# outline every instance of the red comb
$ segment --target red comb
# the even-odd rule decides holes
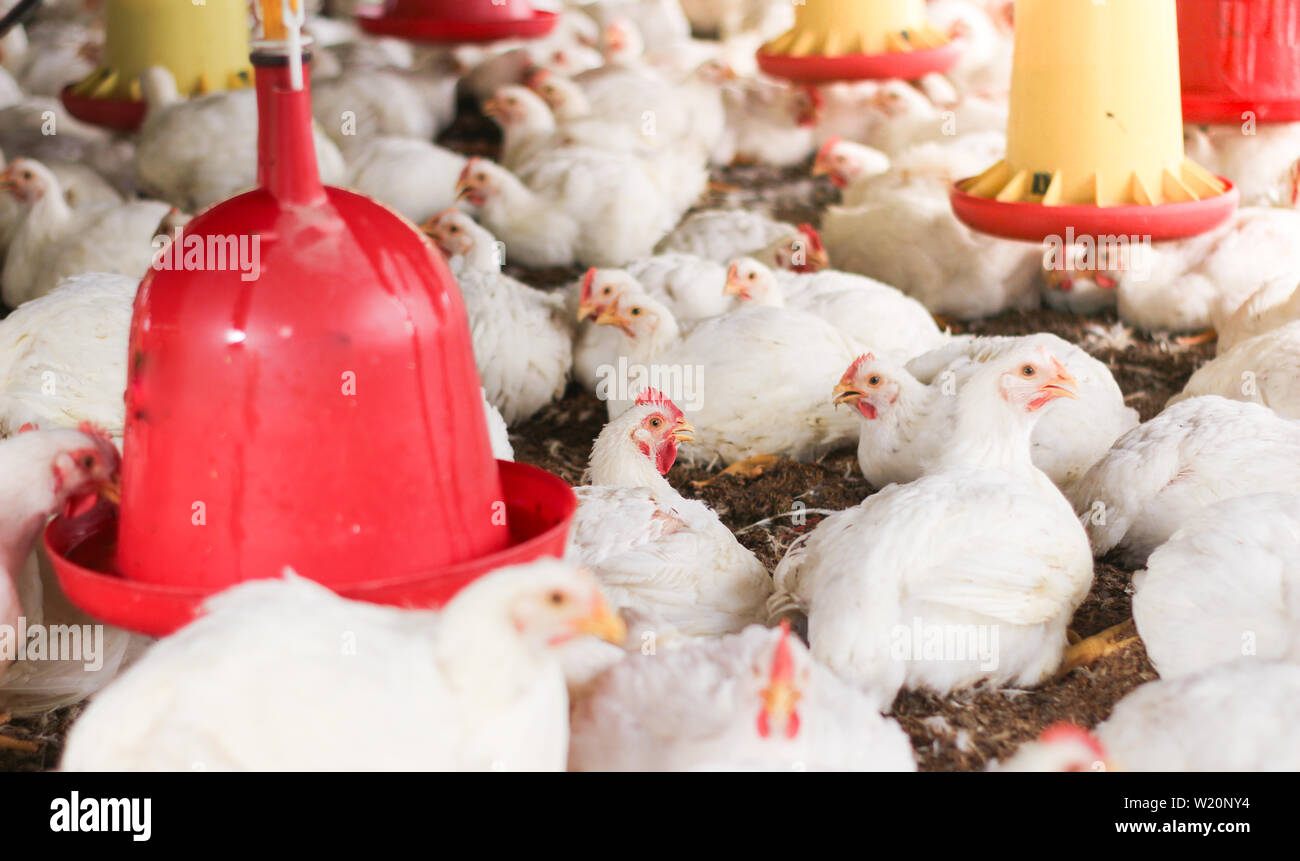
[[[857,357],[849,367],[842,377],[841,382],[850,382],[858,373],[864,364],[875,359],[874,354],[870,353],[866,353]]]
[[[459,182],[463,182],[468,179],[478,160],[478,157],[473,157],[468,160],[459,177]]]
[[[1072,741],[1081,743],[1085,745],[1100,758],[1104,759],[1106,755],[1105,750],[1100,741],[1089,731],[1073,723],[1062,721],[1053,724],[1046,728],[1039,737],[1039,741],[1043,743],[1054,743],[1066,741]]]
[[[584,301],[590,300],[595,278],[598,272],[597,267],[592,267],[587,270],[584,276],[581,286],[580,298]]]
[[[658,389],[650,387],[643,390],[637,398],[635,404],[637,406],[653,405],[659,407],[669,414],[674,420],[684,417],[682,411]]]
[[[798,231],[806,237],[810,245],[811,250],[820,251],[824,251],[824,246],[819,233],[811,224],[805,223],[798,225]]]
[[[89,421],[83,421],[78,425],[78,430],[86,435],[94,437],[112,445],[112,438],[105,429]]]
[[[818,160],[829,158],[831,150],[843,140],[841,136],[833,136],[827,139],[819,149],[816,156]]]
[[[16,432],[20,434],[38,429],[38,425],[31,422],[27,422],[20,426]]]
[[[789,645],[790,629],[790,623],[788,619],[782,619],[780,627],[781,635],[774,652],[769,676],[773,680],[791,681],[794,677],[794,659]]]

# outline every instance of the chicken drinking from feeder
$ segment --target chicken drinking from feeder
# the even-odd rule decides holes
[[[357,20],[362,30],[372,35],[395,37],[414,41],[438,43],[463,43],[486,42],[516,38],[537,38],[547,35],[557,23],[558,17],[554,12],[534,9],[529,0],[385,0],[381,5],[360,9],[357,14]]]
[[[958,181],[950,194],[955,215],[972,228],[1006,238],[1040,241],[1053,237],[1114,235],[1137,236],[1150,240],[1182,238],[1206,232],[1229,218],[1239,200],[1235,187],[1186,158],[1183,142],[1175,0],[1016,0],[1014,54],[1006,157],[978,176]]]
[[[894,78],[912,80],[953,67],[959,56],[959,45],[926,21],[925,0],[806,0],[794,6],[795,24],[790,30],[761,47],[757,54],[758,65],[767,75],[810,84],[835,81]]]
[[[1251,118],[1260,123],[1300,121],[1300,0],[1179,0],[1178,12],[1183,114],[1186,122],[1239,124]]]
[[[300,47],[301,12],[284,22],[266,17],[267,41],[257,43],[253,54],[259,109],[259,188],[216,205],[189,222],[144,278],[136,298],[130,334],[120,513],[104,504],[85,517],[52,521],[45,543],[67,594],[87,612],[113,624],[155,635],[166,634],[196,617],[205,599],[240,581],[277,576],[287,567],[350,598],[406,606],[438,606],[475,577],[505,565],[561,553],[576,502],[566,483],[536,468],[493,460],[463,299],[445,263],[415,227],[366,197],[320,184],[312,142],[309,81]]]
[[[63,103],[72,115],[86,122],[129,132],[139,127],[146,111],[139,80],[141,73],[153,66],[165,67],[173,76],[180,96],[187,97],[250,86],[253,81],[248,59],[248,5],[246,0],[206,0],[202,3],[178,2],[174,0],[107,0],[103,11],[106,30],[102,64],[83,80],[68,85],[61,93]]]

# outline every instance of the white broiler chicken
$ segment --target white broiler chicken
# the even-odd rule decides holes
[[[1120,318],[1127,324],[1147,331],[1201,332],[1265,287],[1293,288],[1300,280],[1300,211],[1252,206],[1238,210],[1221,228],[1190,239],[1154,245],[1126,242],[1073,249],[1074,261],[1065,267],[1056,264],[1047,270],[1045,300],[1049,306],[1088,314],[1117,303]]]
[[[1251,122],[1231,125],[1185,126],[1184,135],[1188,157],[1209,170],[1232,181],[1238,187],[1242,206],[1286,207],[1295,208],[1300,206],[1300,123],[1260,124]]]
[[[1300,720],[1300,666],[1246,659],[1193,676],[1148,682],[1120,700],[1107,720],[1094,730],[1112,760],[1120,768],[1129,771],[1192,772],[1223,771],[1300,771],[1300,738],[1293,729]]]
[[[837,413],[826,394],[847,363],[863,348],[814,314],[788,309],[750,307],[701,321],[684,334],[669,308],[649,295],[624,293],[600,314],[597,323],[620,328],[625,340],[621,353],[629,377],[649,377],[648,384],[670,389],[698,430],[687,458],[693,463],[734,462],[759,456],[781,456],[810,461],[857,438],[854,419]],[[597,388],[597,395],[607,400],[610,418],[617,417],[632,401],[617,379]]]
[[[1243,341],[1198,369],[1188,381],[1181,392],[1169,400],[1170,404],[1201,395],[1217,395],[1231,399],[1263,404],[1285,418],[1300,419],[1300,319]]]
[[[1011,62],[1013,54],[1013,39],[1009,22],[991,14],[987,6],[966,0],[931,0],[927,3],[926,16],[932,26],[952,34],[961,40],[961,54],[957,62],[946,74],[963,93],[985,93],[995,96],[1009,94],[1011,82]],[[1004,0],[1001,5],[1005,8],[1013,5],[1009,0]]]
[[[518,176],[497,164],[476,157],[468,163],[457,183],[457,196],[475,206],[480,222],[507,244],[512,258],[529,267],[566,266],[575,263],[591,266],[616,266],[650,255],[655,243],[670,230],[677,217],[666,199],[635,157],[577,147],[546,152],[528,162],[526,175]]]
[[[1225,353],[1240,343],[1300,319],[1300,285],[1290,289],[1283,281],[1263,287],[1235,309],[1223,308],[1215,321],[1215,328],[1218,336],[1217,349],[1219,354]]]
[[[815,272],[830,265],[819,232],[809,224],[794,225],[746,210],[728,210],[714,209],[693,213],[658,243],[657,252],[689,254],[726,265],[739,257],[752,257],[767,265],[798,272]]]
[[[814,160],[812,171],[814,177],[827,176],[842,193],[842,203],[851,206],[864,202],[859,191],[868,179],[886,173],[892,164],[890,158],[879,150],[832,135],[821,145]]]
[[[31,430],[0,441],[0,536],[0,625],[13,636],[23,619],[34,633],[46,624],[61,624],[72,620],[52,618],[46,613],[47,596],[32,552],[50,516],[76,517],[90,510],[101,496],[115,501],[120,460],[116,448],[98,430],[87,425],[80,429]],[[90,670],[91,655],[59,655],[60,660],[36,661],[15,661],[11,649],[0,649],[0,712],[42,710],[79,700],[113,676],[120,654],[94,671]]]
[[[1085,532],[1067,501],[1030,459],[1030,438],[1039,409],[1057,398],[1071,396],[1073,381],[1049,352],[1031,346],[983,367],[959,390],[959,421],[934,472],[911,483],[888,487],[854,508],[830,516],[790,548],[775,572],[776,592],[769,606],[774,616],[801,609],[807,616],[812,655],[848,680],[878,693],[889,703],[901,688],[926,689],[942,694],[986,680],[996,684],[1035,685],[1056,671],[1066,648],[1066,626],[1091,585],[1094,564]]]
[[[744,78],[723,90],[723,99],[726,115],[726,132],[711,156],[713,163],[728,164],[734,161],[765,164],[783,167],[798,164],[812,155],[818,147],[816,129],[822,107],[822,96],[818,90],[768,79]]]
[[[138,279],[115,274],[89,273],[66,278],[52,291],[20,306],[0,323],[0,436],[10,436],[27,424],[41,428],[76,427],[86,421],[102,428],[116,440],[122,439],[124,415],[123,396],[126,380],[127,340]]]
[[[743,305],[789,308],[815,314],[849,337],[882,355],[903,361],[941,346],[948,339],[923,305],[890,286],[865,277],[831,270],[810,274],[783,273],[772,270],[752,258],[741,258],[729,266],[725,292],[739,298]]]
[[[1151,552],[1184,526],[1205,507],[1221,500],[1267,492],[1293,493],[1300,484],[1300,422],[1282,418],[1264,406],[1205,395],[1171,405],[1154,418],[1118,438],[1111,450],[1068,490],[1071,500],[1086,522],[1094,552],[1099,556],[1117,550],[1125,564],[1143,566]]]
[[[1004,760],[990,762],[986,771],[1044,773],[1067,772],[1108,772],[1114,768],[1103,745],[1093,734],[1079,726],[1065,722],[1059,722],[1044,729],[1037,739],[1022,744],[1013,755]]]
[[[701,502],[684,498],[663,478],[676,459],[679,441],[691,441],[694,429],[674,403],[652,388],[639,394],[633,406],[609,422],[593,444],[587,477],[590,485],[575,488],[579,503],[569,540],[572,558],[594,571],[614,609],[629,610],[684,636],[711,636],[737,631],[762,618],[772,586],[769,574],[753,553],[741,545],[713,511]]]
[[[424,140],[402,137],[382,136],[373,138],[353,151],[347,187],[377,200],[396,210],[414,223],[419,224],[455,205],[457,181],[467,162],[465,157]]]
[[[821,231],[828,253],[838,269],[872,277],[892,285],[922,302],[934,314],[963,320],[976,319],[1009,310],[1035,308],[1040,303],[1038,281],[1043,255],[1041,249],[1031,244],[995,238],[972,231],[954,216],[947,195],[910,186],[874,197],[872,201],[857,207],[830,207],[823,218]]]
[[[52,165],[79,165],[83,176],[92,173],[106,181],[120,194],[132,195],[136,192],[131,166],[136,147],[127,139],[77,120],[55,98],[29,98],[18,104],[0,109],[0,148],[11,157],[21,156]],[[60,179],[67,178],[60,172]]]
[[[919,144],[987,132],[1002,132],[1007,125],[1007,103],[976,95],[960,96],[947,81],[936,77],[934,90],[941,102],[937,103],[918,85],[898,80],[887,80],[873,87],[831,88],[824,97],[848,100],[848,105],[829,104],[822,110],[833,115],[845,112],[859,115],[856,129],[846,125],[833,127],[830,131],[880,150],[892,158]],[[824,130],[823,139],[830,135]]]
[[[1182,677],[1247,656],[1261,660],[1281,660],[1300,665],[1300,494],[1269,493],[1233,498],[1209,506],[1192,516],[1180,530],[1151,554],[1145,570],[1134,573],[1133,616],[1150,660],[1163,679]]]
[[[56,161],[43,163],[54,175],[62,190],[65,201],[71,209],[86,209],[122,202],[122,196],[105,180],[93,170],[80,164]],[[2,266],[8,248],[22,223],[25,213],[25,206],[10,194],[0,194],[0,266]],[[0,153],[0,165],[4,154]]]
[[[54,174],[38,161],[16,158],[0,175],[0,192],[6,191],[26,207],[26,214],[7,251],[2,277],[4,302],[12,308],[51,291],[64,277],[87,272],[103,272],[141,278],[149,270],[155,255],[154,233],[172,208],[159,201],[141,200],[76,209],[70,207]]]
[[[882,717],[880,702],[843,682],[814,659],[787,627],[777,631],[756,625],[717,640],[695,641],[655,654],[635,654],[602,674],[575,705],[571,722],[570,769],[580,771],[912,771],[916,768],[909,739],[894,720]]]
[[[563,771],[568,748],[567,695],[555,648],[588,632],[622,641],[622,624],[608,612],[593,578],[559,561],[549,559],[492,572],[462,589],[441,611],[401,609],[345,600],[323,587],[295,576],[242,584],[210,600],[205,616],[155,645],[136,665],[96,698],[72,728],[60,766],[64,771],[481,770]],[[358,738],[354,727],[381,721],[385,731]]]
[[[1005,135],[999,132],[980,132],[912,146],[897,155],[881,171],[878,151],[845,141],[832,140],[823,145],[813,166],[813,175],[827,175],[842,191],[842,207],[862,206],[900,190],[925,193],[936,199],[947,199],[955,181],[980,173],[1005,153]]]
[[[312,113],[319,127],[350,160],[356,150],[378,137],[392,136],[431,141],[437,130],[436,118],[419,89],[397,70],[360,68],[346,71],[337,77],[312,83]]]
[[[257,112],[256,92],[251,88],[217,93],[186,100],[180,97],[174,80],[166,68],[152,67],[141,74],[141,85],[148,108],[138,136],[134,162],[135,178],[140,189],[186,211],[195,212],[256,186]],[[342,185],[346,178],[346,166],[341,152],[325,134],[315,130],[315,152],[321,178],[326,185]]]
[[[562,295],[542,292],[502,273],[502,259],[497,243],[491,234],[461,212],[452,209],[427,222],[423,228],[449,259],[465,302],[480,379],[490,401],[498,407],[508,424],[522,421],[564,394],[572,362],[572,325],[566,317]]]

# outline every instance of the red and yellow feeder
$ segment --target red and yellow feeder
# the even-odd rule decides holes
[[[174,0],[107,0],[104,7],[105,35],[102,65],[81,81],[66,86],[60,95],[69,112],[82,121],[122,131],[133,131],[143,122],[146,106],[141,96],[139,76],[148,67],[162,66],[171,71],[181,95],[186,97],[251,86],[254,78],[249,63],[249,21],[247,0],[205,0],[201,4]]]
[[[207,598],[242,581],[279,576],[286,566],[348,597],[399,606],[438,607],[470,581],[496,568],[562,552],[577,500],[565,482],[536,468],[492,459],[464,303],[445,262],[414,226],[367,197],[321,185],[313,151],[310,94],[297,22],[266,16],[266,35],[253,54],[259,109],[259,188],[214,206],[192,220],[174,240],[166,268],[156,263],[139,288],[131,325],[120,511],[104,503],[83,518],[53,520],[44,540],[65,591],[82,609],[108,622],[153,635],[165,635],[196,617]]]
[[[807,0],[794,6],[795,22],[793,28],[760,48],[757,55],[758,66],[767,75],[810,84],[869,79],[918,79],[930,73],[947,71],[959,59],[959,46],[927,22],[924,0]]]
[[[1183,114],[1187,122],[1206,124],[1235,124],[1251,118],[1260,123],[1300,122],[1300,0],[1180,0],[1178,8]]]
[[[1001,237],[1037,241],[1053,236],[1137,235],[1154,240],[1181,238],[1209,231],[1232,215],[1239,195],[1232,184],[1187,159],[1183,144],[1175,0],[1016,0],[1014,58],[1006,157],[978,176],[958,181],[950,195],[956,216],[972,228]]]
[[[535,9],[528,0],[387,0],[381,5],[360,10],[357,15],[358,24],[368,34],[432,43],[471,43],[513,39],[539,38],[548,34],[559,20],[556,13]]]

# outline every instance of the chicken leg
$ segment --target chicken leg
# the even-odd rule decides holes
[[[697,488],[707,487],[713,484],[724,476],[733,475],[743,479],[756,478],[773,467],[783,459],[779,455],[759,454],[733,463],[716,475],[704,480],[693,482],[693,486]]]
[[[1202,345],[1208,343],[1217,339],[1218,335],[1216,329],[1210,328],[1205,331],[1175,338],[1175,343],[1184,347],[1193,347]]]
[[[35,753],[39,751],[39,745],[32,742],[11,738],[0,734],[0,750],[14,750],[29,753]],[[10,722],[11,717],[8,712],[0,713],[0,727],[2,727]]]
[[[1058,677],[1063,676],[1078,667],[1089,665],[1108,655],[1120,652],[1139,639],[1134,620],[1130,618],[1125,622],[1107,629],[1097,634],[1074,643],[1068,647],[1062,659],[1061,666],[1057,673]]]

